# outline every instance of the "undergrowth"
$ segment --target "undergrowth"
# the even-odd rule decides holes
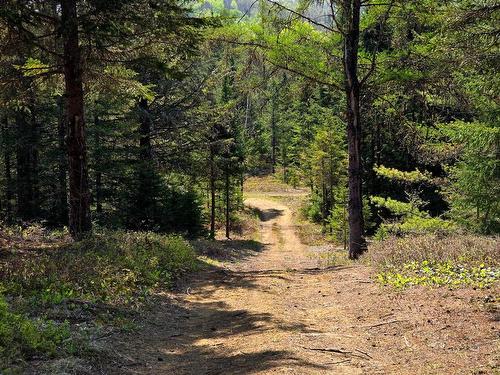
[[[43,318],[46,313],[61,306],[60,310],[66,312],[72,308],[87,308],[93,304],[97,306],[104,305],[106,313],[117,306],[139,306],[156,287],[169,287],[176,277],[197,267],[196,253],[187,241],[178,236],[169,236],[147,233],[105,231],[91,236],[81,242],[42,246],[9,255],[0,260],[0,311],[0,369],[4,368],[15,359],[27,359],[33,356],[52,356],[58,353],[67,353],[70,347],[70,325],[61,318],[61,313],[56,314],[59,318],[54,320]]]
[[[371,246],[368,256],[371,263],[377,267],[377,279],[380,283],[398,288],[404,288],[417,285],[458,287],[465,286],[484,288],[489,287],[500,280],[500,256],[498,239],[485,237],[458,234],[451,236],[426,235],[422,236],[409,236],[401,238],[393,237],[384,241],[376,242]]]

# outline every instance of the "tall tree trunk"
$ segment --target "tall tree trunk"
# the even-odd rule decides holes
[[[67,225],[69,213],[68,208],[67,172],[68,166],[66,155],[66,144],[65,140],[66,134],[66,119],[65,108],[66,106],[64,97],[60,97],[58,101],[60,109],[60,116],[58,126],[58,146],[59,150],[58,171],[58,189],[56,203],[57,222],[62,225]]]
[[[34,218],[33,197],[32,165],[31,138],[31,128],[28,123],[25,113],[18,111],[15,116],[16,130],[16,176],[17,182],[16,186],[17,192],[17,214],[20,219],[25,220],[30,220]]]
[[[102,173],[100,169],[101,163],[100,151],[101,150],[97,149],[95,156],[95,197],[96,213],[99,219],[100,219],[102,212]],[[95,144],[97,148],[99,148],[101,140],[100,135],[100,122],[99,117],[100,116],[96,115],[94,120],[95,128]]]
[[[5,217],[8,224],[12,221],[12,209],[13,193],[12,186],[11,163],[11,148],[10,144],[11,140],[8,124],[8,120],[5,116],[3,123],[3,142],[4,156],[5,190],[5,195],[6,199],[5,208]]]
[[[272,108],[271,109],[271,160],[272,166],[271,171],[273,175],[275,173],[276,163],[276,153],[277,145],[276,124],[276,110],[275,106],[276,106],[274,95],[271,104]]]
[[[216,194],[215,177],[216,179],[215,172],[215,153],[214,146],[212,143],[210,146],[210,203],[211,201],[210,208],[210,238],[215,240],[215,232],[216,202]]]
[[[225,175],[225,210],[226,224],[225,228],[226,232],[226,238],[230,240],[230,181],[229,166],[226,166]]]
[[[142,162],[150,162],[153,158],[152,148],[151,141],[151,117],[149,112],[149,108],[147,99],[142,98],[139,103],[141,122],[139,131],[140,133],[140,154]]]
[[[32,208],[34,217],[38,217],[40,213],[40,193],[39,170],[39,152],[40,130],[36,115],[34,104],[31,108],[31,129],[30,136],[31,134],[30,144],[31,180],[33,193],[32,198]],[[33,103],[35,99],[33,91],[32,93],[31,91]]]
[[[347,103],[347,128],[349,163],[348,171],[349,189],[349,202],[348,206],[349,214],[349,257],[356,260],[366,249],[366,242],[364,236],[364,224],[362,208],[362,179],[361,146],[362,126],[360,112],[360,85],[358,77],[358,52],[361,0],[347,0],[344,4],[345,20],[347,25],[344,38],[344,60],[345,88]]]
[[[77,0],[61,0],[61,10],[62,36],[64,48],[64,69],[67,123],[67,141],[69,184],[69,229],[73,238],[80,239],[91,230],[90,207],[90,198],[88,182],[88,175],[84,110],[84,101],[81,53],[79,42],[77,7]]]

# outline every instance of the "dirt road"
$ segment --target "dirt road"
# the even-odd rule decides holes
[[[436,374],[491,373],[498,362],[498,322],[493,322],[490,315],[479,310],[470,291],[427,290],[419,289],[396,293],[374,283],[370,268],[361,265],[318,267],[317,250],[301,244],[297,236],[289,208],[272,200],[252,197],[245,204],[258,210],[261,221],[259,246],[245,247],[245,241],[239,241],[238,246],[242,255],[221,267],[213,267],[196,275],[180,285],[177,291],[158,297],[158,304],[147,316],[140,331],[122,335],[108,343],[112,348],[109,359],[100,369],[103,373],[122,374],[397,374]]]

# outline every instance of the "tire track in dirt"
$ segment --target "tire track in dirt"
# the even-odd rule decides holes
[[[226,268],[214,267],[194,275],[178,287],[178,292],[159,295],[157,306],[147,313],[147,319],[139,332],[121,336],[112,343],[113,350],[107,363],[102,365],[102,372],[113,374],[384,374],[447,374],[470,373],[471,369],[495,360],[495,343],[490,335],[479,333],[473,339],[462,334],[465,323],[453,319],[440,311],[444,296],[440,290],[423,296],[413,292],[406,294],[389,292],[371,281],[371,269],[360,265],[320,268],[310,249],[301,243],[296,233],[290,208],[266,198],[250,198],[244,203],[260,213],[261,249],[236,261],[226,264]],[[478,316],[459,294],[444,302],[448,309],[453,309],[466,321],[470,319],[483,324],[490,324],[486,315]],[[438,331],[441,326],[451,326],[451,335],[444,330]]]

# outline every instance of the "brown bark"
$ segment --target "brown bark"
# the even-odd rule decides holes
[[[69,229],[73,238],[80,239],[91,230],[90,207],[90,196],[89,192],[85,126],[84,112],[83,77],[81,55],[79,40],[77,9],[77,0],[61,0],[62,26],[62,34],[64,49],[64,69],[66,104],[67,126],[67,141],[69,184]]]
[[[58,104],[60,108],[60,117],[58,125],[58,145],[59,149],[58,172],[58,191],[56,201],[56,206],[57,220],[60,224],[67,225],[69,216],[68,209],[67,169],[66,147],[65,143],[66,131],[65,101],[63,97],[58,100]]]
[[[5,205],[5,217],[8,224],[12,221],[12,208],[13,194],[12,185],[11,162],[11,152],[9,131],[8,122],[7,118],[4,118],[3,125],[3,140],[4,156],[5,190],[5,196],[6,200]]]
[[[139,103],[141,122],[139,131],[140,133],[140,154],[142,162],[148,162],[152,160],[153,156],[151,142],[151,118],[149,112],[149,108],[148,104],[147,99],[141,99]]]
[[[271,104],[272,107],[271,110],[271,160],[272,166],[271,171],[273,175],[275,173],[276,163],[277,142],[276,127],[276,108],[275,97],[273,96]]]
[[[230,240],[230,181],[229,168],[230,167],[226,166],[225,177],[225,209],[226,225],[225,230],[226,228],[226,238]]]
[[[215,213],[216,207],[216,193],[215,178],[216,180],[215,171],[215,147],[212,142],[210,146],[210,200],[211,204],[210,209],[211,209],[210,214],[210,238],[215,240],[215,227],[216,211]]]
[[[99,219],[103,212],[102,205],[102,173],[100,169],[99,170],[101,163],[100,150],[97,150],[95,157],[95,199],[96,213]],[[95,130],[95,142],[97,149],[99,146],[101,141],[100,132],[100,122],[99,117],[100,116],[96,115],[94,120]]]
[[[30,163],[32,182],[31,180],[33,193],[32,198],[32,206],[33,214],[34,218],[38,217],[40,212],[40,192],[39,169],[39,150],[40,132],[40,128],[36,116],[36,112],[33,104],[31,108],[31,129],[30,136],[31,134],[30,145]],[[33,91],[32,93],[32,97],[33,103],[35,99]]]
[[[361,0],[350,0],[344,2],[344,7],[346,27],[344,38],[344,60],[345,88],[347,103],[347,124],[348,146],[349,161],[348,174],[349,204],[348,202],[349,218],[349,256],[352,260],[358,258],[366,249],[366,242],[364,236],[364,224],[362,208],[362,176],[361,143],[362,128],[360,112],[360,85],[358,75],[358,49],[360,26],[360,16]]]
[[[17,208],[17,214],[20,219],[25,220],[30,220],[34,218],[34,199],[33,178],[32,169],[33,165],[31,143],[31,132],[32,130],[27,121],[25,113],[18,111],[15,116],[16,132],[16,172]]]

